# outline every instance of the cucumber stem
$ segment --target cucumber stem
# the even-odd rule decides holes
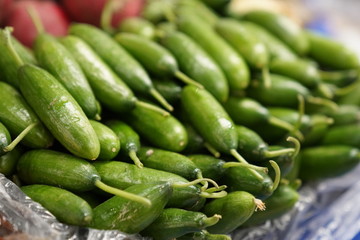
[[[204,185],[201,187],[201,191],[205,191],[208,187],[208,181],[204,181],[200,183]],[[199,171],[197,173],[197,179],[203,179],[203,177],[202,173],[200,169],[198,169]]]
[[[359,83],[359,81],[354,81],[354,82],[344,87],[336,89],[335,94],[337,96],[342,96],[346,95],[355,90]]]
[[[123,2],[125,1],[120,1],[120,6],[116,6],[114,0],[107,0],[105,3],[105,4],[101,13],[100,21],[100,25],[103,30],[110,34],[113,34],[115,31],[111,24],[112,16],[115,11],[118,7],[120,8],[124,3]]]
[[[94,182],[94,184],[95,186],[104,191],[115,195],[121,197],[125,198],[129,200],[137,202],[148,207],[149,207],[152,205],[150,200],[144,197],[134,194],[118,189],[105,184],[98,179]]]
[[[35,27],[37,32],[37,34],[41,34],[45,32],[45,30],[44,25],[43,25],[40,17],[38,13],[34,7],[35,6],[30,6],[26,8],[27,12],[29,15],[31,19],[31,20]]]
[[[94,117],[94,120],[99,121],[101,121],[101,117],[100,114],[96,114]]]
[[[205,141],[204,146],[214,157],[219,158],[220,156],[220,152],[219,152],[210,144],[206,142]]]
[[[200,178],[202,179],[198,179],[185,183],[174,183],[173,182],[172,187],[176,188],[180,188],[185,187],[192,186],[202,182],[205,181],[212,183],[216,188],[219,188],[218,184],[213,180],[208,178]]]
[[[136,105],[147,109],[152,110],[161,114],[166,117],[170,115],[170,113],[155,105],[151,104],[138,100],[135,103]]]
[[[275,161],[271,160],[269,162],[270,164],[273,168],[275,172],[275,179],[273,181],[273,186],[271,190],[271,192],[274,192],[277,188],[280,182],[281,178],[281,171],[278,165]]]
[[[33,123],[26,127],[11,143],[7,146],[3,148],[3,151],[6,152],[12,151],[21,140],[36,126],[40,123],[37,122],[35,123]]]
[[[261,172],[267,173],[268,171],[269,170],[265,167],[262,167],[254,165],[248,163],[232,162],[227,162],[225,163],[224,163],[222,167],[224,168],[237,167],[244,167],[258,171],[263,171]]]
[[[293,137],[290,136],[285,140],[291,142],[296,146],[294,148],[295,150],[292,155],[293,158],[297,156],[299,154],[301,147],[300,141],[297,139]]]
[[[272,84],[269,72],[269,68],[267,67],[263,67],[261,70],[262,77],[263,83],[265,87],[266,88],[270,88]]]
[[[225,191],[221,191],[219,192],[211,193],[205,192],[201,192],[199,195],[204,198],[221,198],[226,196],[227,194],[227,192]]]
[[[173,112],[173,108],[166,100],[155,88],[151,88],[149,91],[150,95],[154,97],[164,108],[171,112],[172,110]]]
[[[5,27],[4,30],[1,31],[0,42],[4,41],[4,43],[7,47],[10,52],[14,58],[19,67],[23,65],[25,64],[18,54],[14,48],[14,47],[11,40],[11,33],[13,30],[13,28],[11,27]]]
[[[312,96],[308,96],[306,99],[306,101],[312,104],[318,105],[322,105],[328,107],[334,111],[337,111],[338,109],[338,104],[330,100],[323,98],[316,97]]]
[[[293,134],[297,137],[297,138],[302,139],[304,138],[303,134],[294,126],[287,122],[272,116],[271,115],[268,119],[268,122],[272,125],[286,130]]]
[[[254,169],[252,168],[257,167],[257,166],[249,164],[236,150],[237,149],[231,149],[230,151],[231,155],[233,155],[239,162],[243,163],[248,164],[247,166],[252,173],[260,180],[261,180],[265,179]]]
[[[332,91],[330,87],[322,83],[319,83],[317,86],[317,88],[320,94],[322,94],[325,98],[330,99],[332,99],[334,97],[334,93]]]
[[[202,219],[201,227],[202,226],[204,228],[215,225],[222,217],[221,215],[217,214],[216,214],[211,217],[206,217],[208,218]]]
[[[222,185],[218,187],[214,187],[206,189],[204,192],[211,193],[218,192],[226,189],[227,187],[226,185]]]
[[[176,77],[185,83],[191,85],[193,85],[201,89],[205,88],[199,83],[192,79],[182,72],[178,70],[174,72],[175,77]]]
[[[143,168],[143,164],[137,156],[135,150],[130,150],[129,152],[129,156],[137,167],[142,168]]]
[[[293,148],[287,148],[283,149],[270,151],[265,151],[264,154],[266,158],[273,158],[281,155],[285,155],[286,154],[295,152],[295,149]]]
[[[266,208],[264,201],[263,203],[260,199],[256,199],[256,197],[254,200],[256,207],[255,206],[255,211],[260,210],[260,211],[264,211]]]

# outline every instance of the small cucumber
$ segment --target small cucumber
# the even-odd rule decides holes
[[[146,2],[140,16],[151,22],[155,24],[156,24],[167,19],[168,18],[167,14],[168,15],[172,16],[172,12],[177,1],[178,0],[156,0],[152,1],[146,1]]]
[[[189,180],[193,180],[199,178],[201,173],[200,169],[189,159],[185,156],[181,154],[165,150],[147,147],[142,147],[138,153],[139,158],[144,165],[146,167],[173,173],[183,177]]]
[[[359,124],[360,122],[360,107],[355,105],[341,104],[336,112],[324,113],[328,116],[334,120],[333,126],[334,125],[342,125]]]
[[[154,39],[156,35],[156,32],[155,25],[148,20],[138,17],[130,17],[122,20],[118,28],[118,31],[122,32],[133,33],[138,35],[147,39]]]
[[[90,118],[94,118],[97,113],[96,100],[88,81],[79,65],[69,51],[54,37],[44,33],[37,36],[34,45],[34,53],[40,65],[54,76],[68,91],[81,107],[86,115]]]
[[[19,41],[14,37],[12,36],[11,38],[14,48],[24,62],[32,64],[37,65],[38,63],[35,57],[32,49],[28,48]]]
[[[166,108],[171,111],[172,107],[166,101],[155,89],[150,78],[144,68],[126,51],[113,39],[103,31],[93,26],[86,24],[76,23],[78,24],[72,24],[69,29],[69,33],[81,38],[92,47],[92,48],[113,70],[133,91],[145,94],[150,95],[158,101]]]
[[[245,13],[242,17],[242,19],[256,23],[263,27],[273,34],[277,37],[287,45],[295,52],[300,55],[303,55],[307,53],[309,49],[309,42],[308,38],[305,33],[300,26],[284,15],[264,10],[253,10]]]
[[[343,174],[353,169],[360,162],[360,158],[359,149],[349,146],[344,145],[340,145],[336,143],[335,145],[319,146],[310,147],[302,150],[299,155],[300,159],[300,171],[299,173],[300,179],[305,181],[312,180],[318,180],[326,178],[335,177]]]
[[[106,192],[120,196],[149,206],[150,201],[140,196],[134,195],[124,191],[109,186],[104,183],[96,169],[92,164],[85,160],[65,153],[48,150],[31,150],[22,155],[17,165],[17,173],[21,180],[28,184],[43,184],[61,187],[71,191],[82,192],[89,191],[98,188]]]
[[[310,44],[309,56],[315,60],[320,64],[326,67],[331,68],[335,70],[342,70],[359,68],[360,63],[357,54],[353,51],[348,48],[343,44],[331,39],[309,31],[307,34]]]
[[[190,37],[200,45],[217,63],[223,71],[228,81],[229,87],[232,91],[241,91],[249,86],[250,76],[249,69],[243,58],[223,39],[219,36],[211,26],[198,16],[186,11],[181,11],[179,14],[179,18],[177,22],[179,29]]]
[[[22,154],[22,150],[18,146],[11,151],[1,156],[0,157],[0,173],[4,174],[6,177],[10,177],[16,171],[16,167],[17,163],[20,158]]]
[[[61,222],[67,224],[79,226],[88,226],[91,221],[93,217],[93,213],[92,209],[88,203],[84,200],[76,195],[64,189],[52,186],[43,185],[35,184],[21,187],[21,190],[34,201],[40,203],[43,207],[49,211]]]
[[[206,22],[212,26],[218,21],[219,17],[215,11],[207,6],[205,2],[200,1],[196,0],[183,0],[177,2],[177,6],[174,9],[175,13],[180,10],[185,9],[191,13],[198,16]],[[209,0],[205,1],[208,2],[208,1]]]
[[[188,140],[187,133],[182,123],[172,116],[165,116],[157,112],[150,109],[145,108],[141,106],[136,106],[126,117],[130,126],[131,126],[137,131],[140,136],[145,138],[149,142],[153,145],[163,149],[171,151],[178,152],[182,151],[186,147]]]
[[[45,125],[58,141],[68,150],[75,155],[87,159],[94,160],[98,157],[100,150],[100,144],[95,132],[83,111],[76,101],[64,87],[50,74],[44,70],[33,65],[24,64],[19,70],[19,79],[21,91],[24,97]]]
[[[299,200],[299,193],[288,185],[284,184],[281,184],[268,199],[264,200],[264,203],[266,207],[266,211],[257,211],[241,226],[244,227],[255,226],[262,224],[268,220],[271,220],[277,218],[290,211]]]
[[[172,189],[169,183],[145,183],[131,186],[125,189],[127,192],[141,196],[150,200],[151,202],[151,206],[144,206],[138,203],[132,202],[127,199],[121,197],[115,196],[104,202],[93,209],[94,215],[93,220],[90,225],[92,228],[109,230],[114,229],[119,230],[126,233],[133,234],[140,232],[153,222],[162,212],[171,195]]]
[[[114,131],[107,126],[99,122],[90,119],[90,123],[94,130],[99,140],[100,144],[100,153],[98,158],[96,159],[101,160],[110,160],[117,156],[120,150],[120,143],[121,143],[118,137],[114,132]]]
[[[117,120],[113,120],[106,122],[106,124],[110,129],[112,129],[119,139],[121,144],[121,149],[120,154],[126,155],[130,157],[138,167],[143,167],[143,165],[140,160],[137,156],[137,153],[140,148],[141,145],[139,136],[129,125],[124,122]]]
[[[151,237],[155,240],[164,240],[173,239],[184,235],[188,233],[197,232],[202,230],[217,223],[221,217],[220,215],[215,215],[211,217],[207,217],[204,213],[184,210],[185,209],[172,208],[168,208],[163,210],[159,217],[151,224],[141,232],[141,235]]]
[[[192,155],[188,155],[188,158],[195,163],[195,164],[201,171],[203,175],[203,177],[212,179],[215,181],[221,181],[222,176],[224,175],[227,169],[225,168],[224,167],[225,161],[220,159],[213,156],[202,154],[190,154]]]
[[[156,79],[153,79],[153,83],[158,92],[171,104],[176,107],[176,106],[179,102],[181,97],[182,86],[178,83],[177,82],[172,80],[173,79],[164,79],[160,80]]]
[[[360,129],[360,125],[356,124],[343,125],[341,126],[336,126],[330,127],[323,137],[322,142],[321,140],[322,145],[332,145],[336,144],[352,146],[355,147],[360,148],[360,137],[358,133],[359,133]]]
[[[32,124],[37,124],[24,138],[21,143],[32,148],[47,148],[53,144],[53,137],[40,121],[38,117],[31,108],[20,93],[14,88],[10,85],[4,82],[0,82],[0,89],[2,101],[1,99],[0,104],[0,120],[6,127],[12,136],[17,136],[26,128]]]
[[[167,48],[175,57],[178,62],[181,71],[182,71],[190,77],[205,87],[218,101],[223,102],[227,100],[229,93],[229,87],[226,78],[224,74],[216,62],[210,57],[208,53],[201,48],[197,43],[185,34],[177,31],[175,31],[166,34],[161,40],[161,44]]]
[[[230,192],[227,196],[219,199],[215,199],[208,203],[204,206],[203,211],[207,216],[212,216],[217,213],[223,217],[214,225],[207,228],[207,230],[211,233],[225,234],[231,232],[240,226],[250,218],[257,209],[264,210],[264,205],[261,201],[257,199],[251,194],[247,192],[242,191]]]
[[[4,155],[6,152],[5,153],[4,148],[8,146],[11,142],[11,137],[9,132],[5,126],[0,122],[0,156]]]

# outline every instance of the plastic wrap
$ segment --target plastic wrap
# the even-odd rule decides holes
[[[334,239],[349,240],[353,239],[360,231],[360,166],[352,171],[341,177],[306,184],[300,190],[300,197],[299,201],[295,206],[292,211],[277,219],[269,221],[260,226],[237,230],[232,233],[232,239],[237,240],[276,240],[281,239],[294,240],[303,239],[330,240]],[[65,225],[58,222],[53,215],[24,195],[16,185],[0,174],[0,236],[5,235],[7,230],[10,232],[23,233],[30,237],[24,239],[53,239],[60,240],[65,239],[110,240],[115,239],[138,240],[147,239],[137,235],[129,235],[116,231],[104,231]]]

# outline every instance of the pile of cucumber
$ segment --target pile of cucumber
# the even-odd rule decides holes
[[[0,29],[0,173],[15,181],[28,196],[45,207],[62,223],[91,228],[120,231],[159,239],[229,239],[233,230],[257,225],[278,217],[292,209],[299,198],[298,190],[302,183],[338,176],[352,170],[360,161],[360,107],[359,57],[339,43],[303,29],[284,16],[263,10],[255,10],[242,14],[232,14],[216,1],[180,0],[152,0],[145,6],[142,17],[125,19],[117,30],[104,26],[105,30],[82,23],[72,23],[67,37],[57,38],[43,32],[34,12],[33,17],[39,31],[33,49],[27,49],[12,36],[10,28]]]

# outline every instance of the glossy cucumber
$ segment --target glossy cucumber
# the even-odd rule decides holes
[[[144,165],[146,167],[173,173],[183,177],[189,180],[193,180],[199,177],[199,175],[201,172],[199,168],[189,159],[185,156],[181,154],[173,152],[155,148],[147,147],[142,147],[138,153],[139,158]]]
[[[277,218],[290,211],[299,200],[299,193],[288,185],[281,184],[268,199],[264,200],[264,203],[266,207],[266,211],[257,211],[241,226],[246,227],[259,225],[269,220]]]
[[[130,17],[122,20],[118,28],[118,31],[123,32],[133,33],[145,38],[150,39],[154,39],[156,34],[156,32],[155,25],[151,22],[143,18],[137,17]]]
[[[4,155],[5,154],[4,147],[8,146],[11,142],[11,137],[9,132],[5,126],[0,122],[0,156]]]
[[[197,232],[202,230],[217,223],[221,217],[220,215],[215,215],[211,217],[207,217],[204,213],[184,210],[185,209],[172,208],[168,208],[163,210],[159,217],[150,225],[141,232],[142,235],[151,237],[155,240],[166,240],[176,238],[192,232]]]
[[[349,171],[355,167],[360,161],[360,157],[359,150],[353,147],[344,145],[340,145],[336,143],[337,144],[332,145],[322,146],[316,146],[304,149],[300,153],[300,170],[299,175],[300,179],[305,181],[312,180],[318,180],[326,178],[335,177],[343,174]]]
[[[158,112],[145,108],[141,106],[136,106],[134,110],[130,112],[127,116],[128,124],[133,127],[140,136],[145,138],[149,142],[153,145],[163,149],[171,151],[178,152],[182,151],[186,147],[188,140],[187,133],[182,123],[172,116],[165,116]]]
[[[153,79],[153,82],[154,86],[157,90],[171,105],[175,106],[180,100],[181,95],[182,87],[180,84],[175,81],[174,81],[171,79],[157,80],[159,79]]]
[[[87,78],[92,88],[97,99],[107,108],[115,112],[125,112],[134,108],[136,99],[132,91],[113,71],[100,57],[86,42],[78,37],[70,35],[62,39],[61,43],[70,51],[81,67]]]
[[[224,168],[225,161],[210,155],[202,154],[193,154],[188,156],[189,159],[194,162],[197,167],[201,170],[203,177],[212,179],[215,181],[220,181],[222,177],[225,172],[226,172],[226,168]]]
[[[82,24],[72,24],[69,29],[70,34],[80,37],[92,47],[95,51],[133,91],[134,91],[153,96],[157,100],[170,110],[172,110],[172,108],[162,97],[155,89],[150,78],[144,68],[126,51],[113,39],[103,31],[93,26],[86,24]]]
[[[2,101],[0,101],[0,120],[6,127],[12,136],[14,137],[20,134],[25,128],[34,123],[38,124],[26,135],[21,143],[29,147],[36,148],[46,148],[52,145],[53,141],[53,137],[43,125],[40,121],[38,117],[31,108],[20,93],[14,88],[10,85],[4,82],[0,82],[0,89]]]
[[[110,160],[117,156],[119,152],[121,147],[119,138],[112,129],[102,123],[92,120],[90,120],[90,123],[94,130],[99,140],[100,144],[100,153],[97,159],[100,160]]]
[[[209,24],[205,22],[197,16],[183,10],[179,15],[179,19],[177,23],[179,29],[190,37],[200,45],[216,62],[222,69],[228,81],[229,87],[232,91],[240,91],[248,87],[250,77],[249,74],[249,69],[243,58],[223,39],[213,30]]]
[[[58,141],[68,150],[75,155],[87,159],[94,160],[98,157],[100,150],[100,144],[95,132],[83,111],[76,101],[62,85],[50,74],[41,68],[31,65],[24,64],[19,70],[19,79],[21,91],[25,99],[34,110],[41,120]]]
[[[331,39],[309,31],[307,34],[310,44],[309,56],[315,60],[322,65],[337,70],[349,69],[358,68],[360,64],[358,57],[355,52],[351,50],[341,43]]]
[[[338,126],[331,127],[326,133],[323,138],[321,142],[325,145],[336,145],[334,144],[346,145],[355,147],[360,148],[360,137],[359,135],[360,127],[357,123],[353,124]]]
[[[242,17],[242,19],[256,23],[263,27],[276,36],[298,54],[303,55],[307,53],[309,49],[309,41],[305,33],[301,28],[301,27],[294,22],[289,18],[284,15],[279,14],[274,12],[263,10],[253,10],[245,13]]]
[[[35,57],[32,49],[28,48],[25,46],[19,41],[14,37],[11,38],[14,48],[24,62],[37,65],[38,63]]]
[[[242,23],[234,19],[222,19],[217,22],[215,26],[216,31],[241,55],[252,68],[261,69],[268,66],[269,61],[269,54],[267,49],[264,43],[255,35],[245,27],[243,27]]]
[[[204,86],[218,101],[223,102],[227,100],[229,93],[229,87],[226,78],[224,74],[216,62],[210,57],[208,53],[201,48],[197,43],[185,34],[177,31],[175,31],[164,35],[166,36],[161,39],[161,44],[167,48],[175,57],[178,62],[181,71],[182,71],[190,77]]]
[[[87,79],[79,65],[68,50],[53,36],[46,34],[41,34],[36,37],[33,50],[40,65],[54,76],[68,91],[81,107],[86,115],[90,118],[94,118],[97,113],[96,103],[96,99]]]
[[[151,206],[144,206],[138,203],[132,202],[122,197],[115,196],[94,208],[94,216],[90,226],[97,229],[105,229],[109,230],[114,229],[131,234],[138,233],[149,225],[161,214],[171,195],[172,190],[169,183],[145,183],[131,186],[126,189],[127,192],[145,197],[151,201]]]
[[[132,164],[125,163],[116,161],[111,161],[109,162],[94,162],[94,166],[102,178],[103,181],[111,186],[123,189],[128,187],[132,185],[157,182],[161,181],[165,181],[171,183],[187,183],[188,181],[184,178],[178,175],[171,173],[154,169],[147,168],[145,167],[141,169]],[[166,207],[172,207],[189,209],[201,201],[200,190],[199,186],[191,186],[184,188],[174,188],[172,195]]]
[[[4,174],[6,177],[10,177],[16,170],[16,166],[18,161],[22,154],[22,151],[18,146],[11,151],[1,156],[0,157],[0,173]]]
[[[43,207],[49,211],[61,222],[67,224],[79,226],[88,226],[91,221],[93,217],[93,213],[92,209],[88,203],[84,200],[76,195],[64,189],[52,186],[36,184],[21,187],[21,190],[34,201],[40,203]]]
[[[251,217],[257,207],[257,201],[253,195],[247,192],[241,191],[236,191],[230,193],[226,196],[222,198],[214,200],[208,203],[204,206],[203,211],[207,216],[211,216],[215,214],[218,214],[222,216],[218,223],[214,225],[207,228],[210,233],[218,233],[220,234],[229,233],[237,228],[242,225],[245,221]]]

